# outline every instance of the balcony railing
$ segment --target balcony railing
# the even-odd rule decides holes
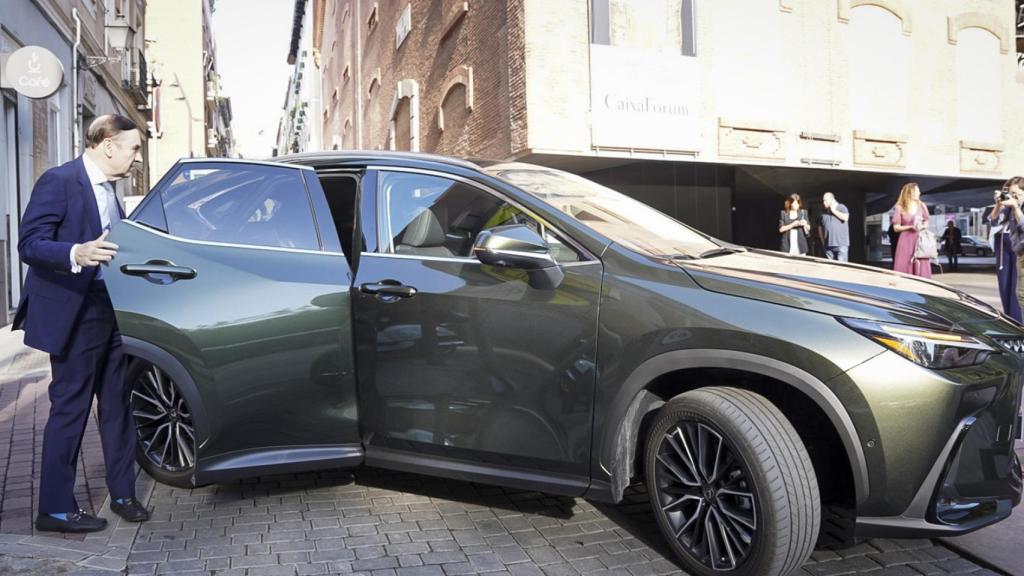
[[[122,87],[135,104],[142,105],[148,102],[147,94],[148,88],[148,74],[147,63],[143,52],[138,49],[133,49],[125,54],[125,58],[130,58],[130,66],[127,67],[127,73],[122,80]]]

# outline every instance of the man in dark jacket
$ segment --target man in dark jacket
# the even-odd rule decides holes
[[[961,252],[962,237],[962,233],[953,220],[947,221],[947,227],[941,238],[943,242],[943,248],[946,253],[951,271],[957,270],[958,266],[958,257]]]
[[[108,115],[97,118],[87,130],[88,148],[82,156],[45,172],[35,185],[21,223],[19,254],[29,268],[13,328],[25,330],[25,344],[50,354],[52,380],[48,389],[51,407],[43,438],[37,530],[84,532],[102,530],[107,522],[80,509],[74,497],[77,459],[94,395],[97,399],[97,411],[112,511],[129,521],[144,521],[150,513],[135,499],[134,478],[135,433],[130,415],[121,339],[103,277],[103,266],[116,255],[117,246],[105,240],[110,226],[124,216],[111,182],[127,177],[134,163],[141,160],[141,136],[134,122],[122,116]]]

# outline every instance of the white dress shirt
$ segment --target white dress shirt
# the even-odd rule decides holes
[[[118,201],[113,185],[99,167],[89,158],[88,154],[82,154],[83,162],[89,181],[92,186],[103,230],[108,230],[113,222],[120,219],[120,214],[118,210]],[[71,272],[76,274],[81,272],[82,267],[77,264],[74,253],[80,244],[75,244],[70,251]]]

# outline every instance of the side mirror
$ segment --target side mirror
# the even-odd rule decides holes
[[[528,272],[530,286],[539,289],[555,289],[564,278],[564,273],[552,257],[547,242],[533,230],[525,225],[516,224],[496,227],[479,232],[473,246],[473,253],[480,262],[488,265],[523,269]]]

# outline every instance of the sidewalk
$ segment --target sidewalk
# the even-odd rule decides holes
[[[44,428],[50,406],[47,390],[50,380],[48,355],[23,346],[21,333],[5,327],[0,330],[0,483],[0,574],[50,573],[86,574],[94,570],[122,570],[138,529],[135,525],[122,526],[111,518],[104,477],[105,471],[94,411],[88,422],[81,448],[75,496],[80,506],[90,512],[108,518],[110,524],[104,532],[89,535],[81,534],[35,533],[34,526],[38,501],[39,459]],[[138,488],[140,497],[151,492],[150,480],[143,475]]]

